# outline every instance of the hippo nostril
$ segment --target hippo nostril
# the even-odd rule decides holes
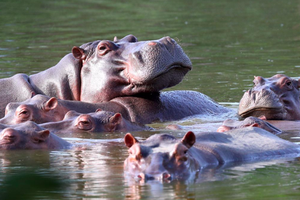
[[[148,43],[148,45],[153,46],[157,45],[157,42],[151,41]]]
[[[165,172],[162,174],[162,179],[165,180],[167,180],[171,178],[171,175],[169,173]]]

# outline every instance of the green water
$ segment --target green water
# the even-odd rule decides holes
[[[134,34],[140,40],[156,39],[169,35],[181,44],[193,62],[193,69],[180,84],[167,90],[187,89],[199,91],[218,101],[235,108],[244,91],[251,87],[253,76],[258,75],[269,77],[277,73],[284,73],[298,79],[300,72],[300,0],[255,0],[249,1],[227,0],[216,0],[160,1],[156,0],[146,1],[121,1],[89,0],[85,1],[5,0],[0,0],[0,79],[19,73],[33,74],[54,65],[75,46],[98,39],[111,39],[115,36],[120,38],[128,34]],[[69,138],[70,142],[91,144],[89,148],[64,151],[26,151],[0,152],[0,187],[2,198],[13,199],[150,199],[158,198],[163,199],[298,199],[300,194],[299,172],[300,166],[298,160],[265,162],[225,169],[203,171],[196,183],[137,183],[129,181],[123,176],[123,162],[127,155],[127,151],[121,140],[124,135],[114,134],[98,136],[89,135],[84,138]],[[200,120],[179,122],[185,124],[205,123]],[[140,136],[149,136],[152,132],[140,133]],[[297,136],[298,131],[292,132]]]

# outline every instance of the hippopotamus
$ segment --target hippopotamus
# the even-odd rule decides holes
[[[115,113],[108,111],[103,111],[99,109],[95,112],[86,114],[82,114],[74,111],[67,112],[63,120],[56,122],[50,122],[41,124],[39,125],[45,128],[56,134],[73,133],[84,133],[88,132],[92,133],[111,132],[119,131],[117,132],[134,131],[147,130],[151,130],[150,127],[134,123],[124,119],[120,113]]]
[[[121,39],[112,41],[108,40],[99,40],[87,43],[80,46],[74,46],[71,53],[66,55],[54,66],[41,72],[29,76],[25,74],[17,74],[11,77],[2,79],[0,81],[1,94],[0,95],[1,102],[0,107],[0,117],[3,117],[5,106],[10,102],[17,102],[24,101],[32,96],[32,94],[43,94],[61,99],[83,101],[92,103],[105,102],[117,97],[126,96],[150,96],[164,89],[178,84],[192,67],[191,61],[178,44],[171,37],[164,37],[158,40],[144,41],[138,41],[136,37],[131,34]]]
[[[299,81],[282,74],[277,74],[270,78],[264,78],[260,76],[254,76],[254,87],[244,93],[239,105],[239,110],[238,112],[241,117],[255,116],[256,117],[263,115],[269,120],[300,120],[300,93],[299,89],[300,85]]]
[[[247,127],[258,127],[266,130],[276,135],[282,133],[282,130],[279,129],[271,124],[272,123],[267,122],[265,117],[263,116],[259,117],[259,118],[251,116],[250,116],[241,121],[236,120],[232,119],[228,119],[224,121],[222,125],[217,129],[217,132],[225,132],[230,130],[242,128]]]
[[[190,181],[195,179],[198,172],[204,168],[211,169],[249,162],[259,161],[277,158],[289,157],[293,158],[298,156],[300,152],[300,147],[292,142],[282,139],[263,129],[255,127],[245,127],[228,131],[223,133],[219,132],[202,132],[196,134],[189,130],[180,140],[169,134],[156,134],[151,136],[144,141],[140,141],[134,137],[131,133],[126,134],[124,139],[125,143],[128,148],[129,155],[124,162],[124,170],[127,177],[142,181],[157,180],[162,181],[181,180]]]
[[[49,122],[54,122],[63,120],[67,112],[73,110],[79,113],[87,113],[94,112],[99,109],[115,112],[121,112],[122,116],[125,116],[126,118],[130,118],[127,112],[123,107],[116,103],[112,102],[94,103],[96,104],[84,102],[79,101],[65,100],[58,99],[54,97],[50,97],[45,95],[38,94],[22,102],[12,102],[7,105],[5,109],[5,116],[0,119],[0,123],[5,124],[16,124],[21,123],[27,121],[33,121],[39,124]]]
[[[48,150],[66,149],[71,148],[72,145],[68,142],[59,137],[52,133],[48,130],[43,128],[35,123],[30,121],[11,126],[6,126],[1,125],[0,140],[0,150],[4,150],[27,149],[50,149]]]
[[[149,98],[137,97],[117,97],[107,102],[95,103],[91,103],[79,101],[57,99],[57,98],[44,95],[38,94],[22,102],[12,102],[7,105],[5,111],[5,116],[0,121],[0,123],[9,124],[15,124],[30,120],[39,123],[58,121],[62,120],[67,112],[71,110],[81,113],[86,113],[95,112],[98,108],[105,111],[109,111],[122,114],[125,119],[135,123],[144,124],[148,124],[157,121],[164,122],[162,121],[178,120],[188,116],[199,114],[206,115],[215,115],[221,113],[235,112],[232,110],[220,105],[207,96],[201,93],[193,91],[168,91],[166,92],[162,92],[160,95]]]

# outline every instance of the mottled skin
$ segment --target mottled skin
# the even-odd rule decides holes
[[[52,133],[50,131],[39,126],[36,123],[28,121],[29,122],[22,123],[17,125],[4,127],[0,133],[0,150],[5,150],[28,149],[46,149],[50,150],[65,149],[70,148],[71,144]]]
[[[241,121],[230,119],[225,120],[221,126],[217,129],[217,132],[225,132],[230,130],[242,128],[247,127],[258,127],[266,130],[276,135],[282,133],[282,131],[266,121],[265,117],[263,116],[259,118],[250,116]]]
[[[4,116],[4,108],[10,102],[19,102],[24,101],[32,96],[32,94],[44,94],[48,96],[66,100],[74,100],[95,103],[108,101],[116,97],[125,96],[131,96],[156,93],[165,88],[173,86],[179,83],[187,72],[191,69],[191,62],[182,49],[174,40],[169,37],[165,37],[158,40],[146,41],[138,42],[136,37],[130,35],[118,40],[112,41],[106,40],[90,42],[79,47],[73,47],[72,53],[68,54],[61,59],[58,64],[42,72],[28,76],[24,74],[17,74],[12,77],[0,80],[0,86],[1,90],[0,95],[1,102],[0,107],[0,117]]]
[[[107,102],[99,103],[90,103],[77,101],[63,100],[38,94],[27,100],[22,102],[12,102],[7,105],[5,111],[5,116],[0,121],[0,123],[10,124],[14,124],[30,120],[38,123],[42,123],[62,120],[67,112],[71,110],[74,110],[80,113],[89,113],[94,111],[99,108],[102,110],[109,111],[117,113],[121,113],[124,118],[132,122],[143,124],[148,124],[157,121],[163,122],[164,121],[178,120],[193,115],[214,115],[233,111],[220,105],[205,95],[198,92],[190,91],[171,91],[169,92],[162,92],[156,95],[145,97],[117,97]]]
[[[239,115],[242,117],[254,116],[257,117],[263,115],[269,120],[300,120],[300,93],[299,89],[300,85],[299,81],[282,74],[277,74],[270,78],[264,78],[260,76],[254,77],[254,87],[244,93],[239,105]]]
[[[215,168],[232,164],[237,163],[258,161],[283,157],[296,157],[300,152],[299,146],[291,142],[282,139],[263,129],[255,127],[245,127],[247,128],[235,129],[225,133],[215,132],[210,132],[194,134],[193,132],[187,132],[183,138],[179,139],[167,134],[157,134],[150,137],[144,141],[139,141],[129,133],[124,138],[125,143],[128,148],[129,155],[124,164],[125,173],[130,177],[140,180],[161,180],[161,181],[178,179],[181,180],[193,180],[198,172],[204,168]]]
[[[119,131],[117,132],[131,131],[148,130],[152,128],[133,123],[125,119],[124,119],[120,113],[115,113],[107,111],[97,110],[96,112],[85,114],[78,113],[74,111],[68,111],[62,121],[45,123],[39,125],[45,128],[56,134],[75,133],[84,133],[88,132],[93,133],[112,132]]]

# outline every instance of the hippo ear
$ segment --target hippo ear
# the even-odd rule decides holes
[[[113,40],[113,42],[117,42],[118,40],[117,36],[115,36]]]
[[[33,90],[31,93],[31,98],[35,96],[36,94]]]
[[[107,130],[111,132],[116,130],[117,126],[121,123],[122,119],[122,115],[120,113],[116,113],[116,114],[109,118],[109,121],[107,125],[106,124],[106,128],[109,129]]]
[[[55,97],[51,97],[48,101],[44,103],[44,109],[47,111],[51,110],[57,107],[58,103],[57,99]]]
[[[191,131],[190,131],[188,132],[187,132],[181,141],[185,146],[189,148],[193,146],[196,140],[195,134]]]
[[[103,110],[99,108],[94,112],[99,112]]]
[[[50,131],[48,130],[43,130],[36,133],[38,134],[34,137],[34,141],[38,143],[42,141],[42,142],[46,140],[49,136],[50,135]]]
[[[129,148],[134,144],[139,142],[131,133],[127,133],[124,138],[124,142],[127,147]]]
[[[73,56],[78,59],[81,60],[85,60],[86,58],[86,56],[84,52],[84,49],[80,48],[81,47],[74,46],[72,49]]]

